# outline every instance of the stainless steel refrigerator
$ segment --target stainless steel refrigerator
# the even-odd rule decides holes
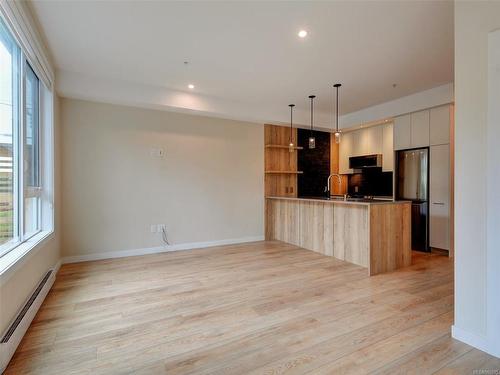
[[[396,198],[399,200],[412,200],[412,215],[411,219],[412,233],[412,249],[422,251],[430,251],[429,244],[429,204],[428,200],[429,192],[429,148],[417,149],[398,151],[397,155],[396,176]]]

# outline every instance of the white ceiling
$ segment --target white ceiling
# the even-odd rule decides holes
[[[308,94],[317,94],[316,109],[328,114],[332,107],[332,83],[341,82],[341,112],[345,114],[453,81],[453,1],[256,2],[78,1],[34,1],[32,6],[42,28],[58,69],[94,77],[180,91],[224,101],[240,103],[255,111],[272,107],[282,112],[286,121],[289,103],[296,103],[298,109],[308,110]],[[297,31],[305,28],[309,34],[305,39],[298,38]],[[189,93],[188,82],[197,85],[194,91]]]

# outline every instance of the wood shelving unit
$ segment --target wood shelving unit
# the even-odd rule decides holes
[[[297,151],[302,150],[302,147],[293,146],[293,152],[290,152],[290,128],[286,127],[266,124],[264,129],[265,159],[264,172],[265,170],[265,195],[270,196],[297,197],[297,176],[303,172],[297,170]],[[296,145],[297,139],[297,129],[292,129],[292,140]]]

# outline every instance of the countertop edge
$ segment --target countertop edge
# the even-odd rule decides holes
[[[334,200],[330,200],[318,198],[319,199],[311,198],[304,198],[288,197],[270,196],[266,196],[265,199],[287,200],[296,201],[305,201],[326,203],[331,204],[358,205],[368,206],[375,205],[384,205],[405,204],[412,202],[407,200],[393,201],[378,201],[368,202],[352,201]]]

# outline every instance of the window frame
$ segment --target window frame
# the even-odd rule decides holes
[[[27,101],[24,100],[22,108],[22,119],[20,141],[22,150],[19,156],[20,160],[19,168],[18,172],[20,176],[20,187],[23,193],[19,195],[21,209],[20,214],[22,218],[20,221],[21,226],[20,235],[20,241],[21,243],[31,238],[42,231],[42,204],[41,204],[43,188],[41,170],[41,146],[42,148],[40,136],[42,131],[41,126],[41,93],[40,86],[42,83],[35,71],[26,58],[24,58],[22,71],[23,89],[23,100],[27,95],[27,73],[30,68],[37,80],[36,105],[36,123],[38,135],[37,140],[38,144],[36,150],[38,161],[37,165],[38,181],[38,186],[29,186],[25,178],[24,168],[26,160],[27,148],[26,136],[27,132]],[[37,203],[37,230],[28,234],[26,232],[26,198],[38,198]]]
[[[4,30],[6,34],[0,37],[0,43],[4,43],[7,48],[11,47],[12,69],[12,87],[12,142],[12,191],[13,221],[12,238],[8,241],[0,245],[0,258],[16,248],[21,243],[19,235],[20,231],[19,224],[19,170],[18,166],[19,160],[19,125],[21,122],[22,95],[23,96],[21,87],[22,83],[22,67],[23,55],[21,49],[12,34],[3,20],[0,20],[2,24],[0,28],[0,32]]]
[[[0,245],[0,275],[2,270],[2,263],[15,255],[11,253],[18,247],[24,254],[54,231],[53,176],[54,166],[53,113],[53,92],[40,77],[35,65],[31,64],[30,60],[12,34],[3,20],[0,16],[0,21],[7,35],[1,38],[15,45],[15,50],[12,54],[13,62],[12,93],[13,97],[12,130],[12,160],[13,228],[12,239]],[[36,105],[36,114],[37,146],[36,153],[37,161],[36,165],[38,186],[28,186],[25,176],[25,157],[27,153],[26,131],[27,127],[27,74],[29,68],[37,80]],[[36,221],[36,230],[26,234],[26,198],[37,198]]]

